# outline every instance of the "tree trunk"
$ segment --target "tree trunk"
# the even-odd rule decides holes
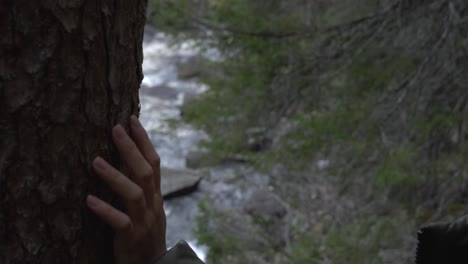
[[[95,175],[91,166],[92,159],[99,154],[119,167],[119,157],[112,144],[110,130],[115,124],[120,123],[127,127],[130,115],[139,113],[138,89],[142,78],[142,42],[145,19],[146,0],[0,0],[0,262],[4,264],[15,263],[112,263],[112,231],[97,219],[85,206],[85,198],[88,193],[93,193],[110,202],[115,202],[114,195]]]

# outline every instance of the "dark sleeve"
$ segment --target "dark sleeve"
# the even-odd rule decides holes
[[[205,264],[197,256],[196,254],[185,241],[180,241],[178,244],[169,250],[153,264]]]
[[[416,255],[416,264],[435,264],[437,263],[464,264],[468,263],[468,215],[455,222],[451,223],[439,223],[427,225],[419,230],[418,235],[418,245]]]

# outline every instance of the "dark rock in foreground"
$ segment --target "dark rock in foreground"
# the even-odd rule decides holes
[[[190,193],[196,190],[200,181],[201,181],[201,176],[196,173],[195,171],[179,169],[161,168],[161,191],[164,199],[169,199],[185,195]]]

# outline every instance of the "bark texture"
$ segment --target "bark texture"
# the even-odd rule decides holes
[[[16,263],[112,263],[112,252],[111,231],[86,209],[84,200],[88,193],[95,193],[106,200],[114,202],[113,194],[94,174],[90,161],[99,154],[119,166],[119,158],[112,144],[110,132],[113,125],[120,123],[127,127],[130,114],[139,114],[138,88],[142,79],[142,42],[145,19],[146,0],[0,0],[0,262],[5,264]]]

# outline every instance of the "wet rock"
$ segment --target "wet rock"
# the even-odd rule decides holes
[[[242,246],[245,250],[253,248],[266,248],[270,246],[269,242],[264,237],[260,235],[262,233],[260,228],[255,224],[251,216],[246,214],[239,209],[230,209],[212,208],[211,214],[213,214],[207,221],[207,230],[212,236],[220,238],[222,240],[228,238],[233,242]]]
[[[186,157],[186,167],[189,168],[194,169],[206,167],[213,165],[213,161],[208,158],[206,153],[198,151],[192,151],[194,152],[189,152]]]
[[[222,256],[221,263],[246,263],[241,261],[248,259],[248,263],[271,263],[264,258],[265,256],[263,253],[268,252],[272,253],[276,250],[280,250],[284,247],[283,230],[282,226],[287,226],[287,223],[278,221],[274,226],[265,226],[265,223],[259,223],[257,218],[251,215],[247,214],[244,210],[237,208],[224,209],[220,208],[210,208],[210,213],[206,217],[206,226],[204,230],[210,237],[214,238],[214,243],[219,243],[223,246],[235,249],[235,254],[231,255],[227,254]],[[270,258],[272,254],[265,254]]]
[[[148,42],[152,41],[157,34],[158,32],[156,28],[155,27],[148,24],[144,26],[144,41]]]
[[[160,98],[160,99],[165,100],[173,100],[177,99],[178,95],[178,92],[174,89],[170,87],[163,85],[158,86],[150,87],[143,85],[142,85],[140,89],[140,94],[142,95]]]
[[[261,189],[257,190],[253,192],[251,196],[246,203],[243,209],[248,213],[252,215],[261,217],[267,220],[280,219],[284,217],[287,213],[287,208],[284,206],[282,201],[271,191],[267,189]]]
[[[264,259],[264,256],[261,255],[257,252],[253,250],[247,250],[244,254],[246,259],[250,262],[248,263],[263,264],[271,264],[271,262],[267,260]]]
[[[202,178],[199,174],[193,171],[189,170],[174,169],[166,168],[161,168],[161,191],[164,198],[167,199],[173,198],[188,194],[194,191],[198,188],[198,185]]]
[[[272,145],[276,145],[275,146],[280,144],[283,137],[292,131],[297,128],[297,122],[293,120],[290,120],[286,118],[281,118],[280,120],[274,129],[269,129],[266,136],[272,139]]]
[[[189,57],[189,58],[182,62],[178,63],[177,67],[178,77],[180,79],[189,79],[197,77],[201,75],[204,67],[206,67],[206,59],[201,56],[192,56],[194,57]]]
[[[267,149],[270,148],[272,142],[271,139],[266,136],[266,133],[267,129],[262,127],[255,127],[253,128],[249,128],[246,132],[247,136],[248,140],[247,138],[246,150],[254,152],[259,152]]]
[[[255,152],[259,152],[267,150],[271,147],[271,140],[267,138],[263,137],[250,137],[249,139],[248,137],[246,148],[248,151]]]
[[[262,231],[258,234],[262,234],[269,243],[270,247],[277,248],[281,248],[286,245],[288,224],[287,216],[288,212],[287,208],[283,201],[271,191],[267,189],[259,189],[254,191],[244,206],[244,211],[250,215],[256,224]]]
[[[210,207],[209,212],[206,218],[204,231],[207,236],[214,240],[210,243],[215,243],[217,247],[222,247],[226,249],[218,258],[219,263],[250,263],[263,264],[272,263],[265,260],[263,255],[258,252],[271,252],[272,246],[269,240],[265,235],[261,227],[256,224],[252,216],[246,214],[243,210],[236,208],[228,208]]]
[[[330,163],[330,161],[328,160],[320,159],[322,160],[318,160],[316,164],[317,164],[317,168],[320,170],[323,170],[329,167]]]
[[[192,102],[196,100],[199,96],[198,94],[189,93],[185,93],[184,95],[182,104],[180,110],[180,115],[183,116],[184,116],[185,112],[186,112],[187,108],[190,104]]]

